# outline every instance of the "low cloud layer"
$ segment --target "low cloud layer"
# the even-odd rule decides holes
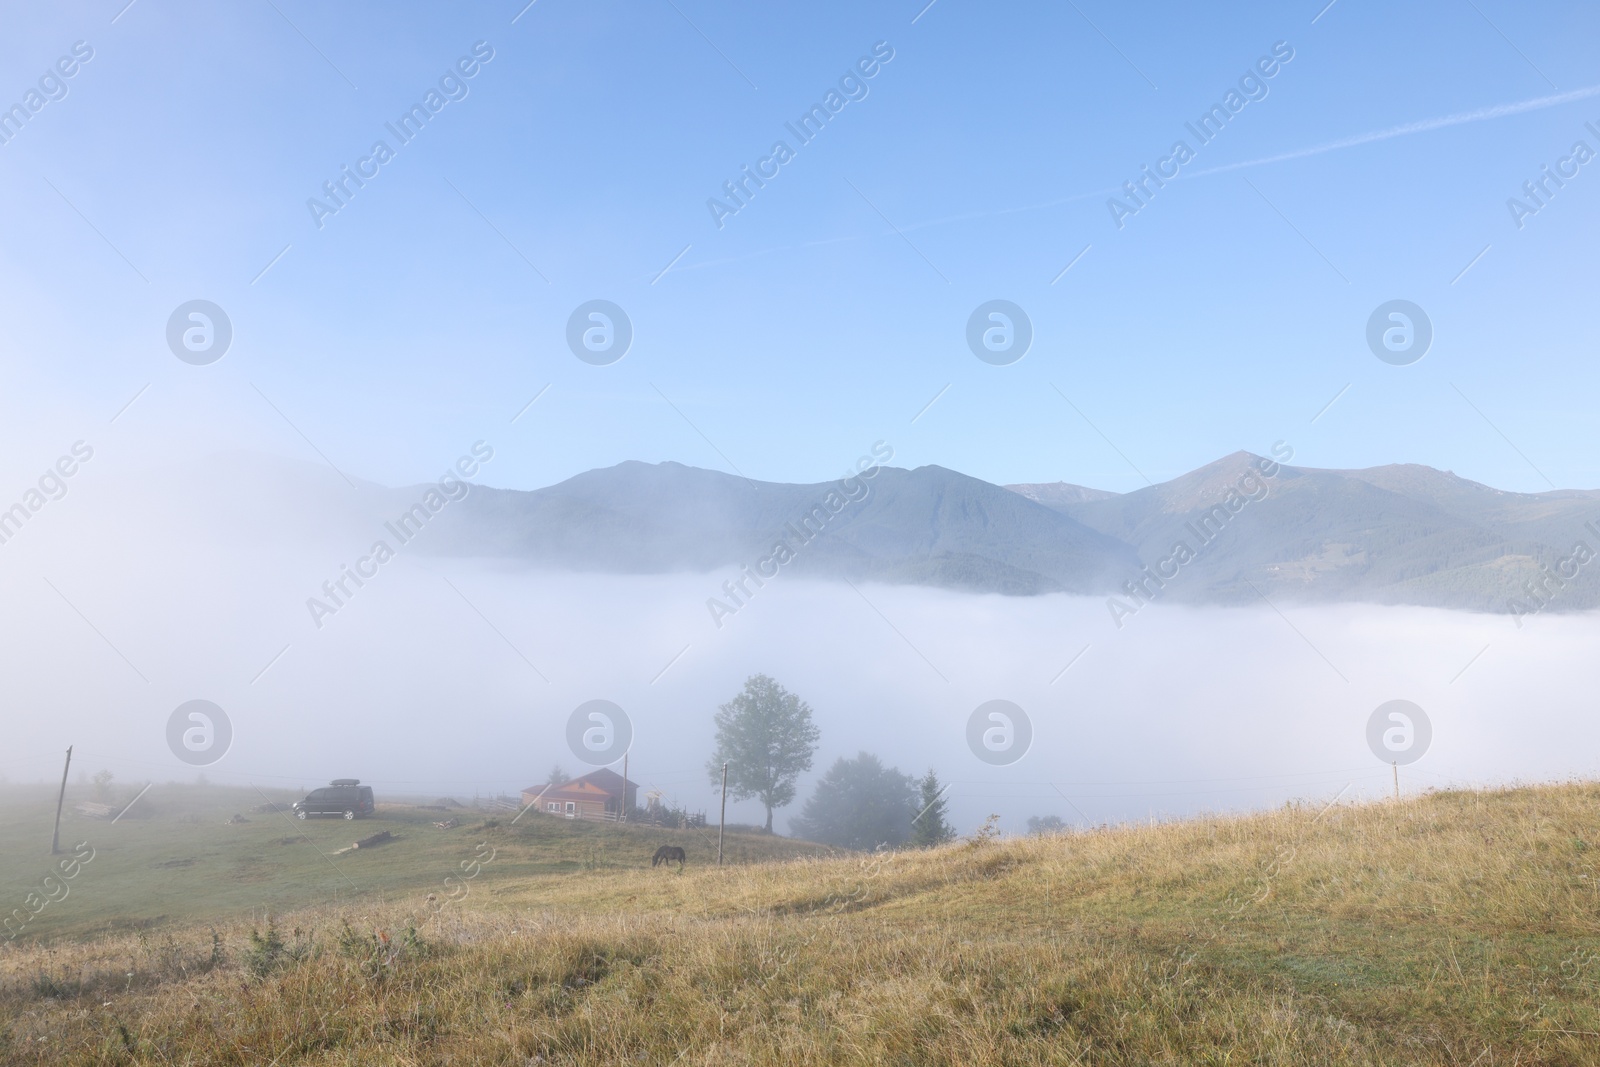
[[[305,604],[340,564],[366,548],[382,518],[346,485],[285,489],[256,477],[238,510],[222,490],[196,495],[193,481],[97,495],[68,493],[5,546],[1,655],[11,712],[2,773],[10,780],[48,780],[69,743],[84,771],[110,767],[121,780],[190,781],[197,771],[167,750],[167,718],[185,700],[214,700],[232,719],[232,750],[204,772],[212,781],[302,788],[339,776],[360,777],[383,793],[437,796],[512,791],[540,780],[554,762],[581,771],[564,738],[567,715],[590,698],[615,700],[634,720],[631,776],[691,809],[716,810],[706,771],[714,710],[754,672],[770,674],[811,703],[823,736],[812,781],[835,757],[867,750],[911,773],[934,767],[949,784],[952,818],[968,832],[992,811],[1014,832],[1033,814],[1094,823],[1267,805],[1291,798],[1372,797],[1392,789],[1392,770],[1367,749],[1367,717],[1384,701],[1407,698],[1425,709],[1434,730],[1428,755],[1399,771],[1403,789],[1593,774],[1600,729],[1586,707],[1600,668],[1585,651],[1600,634],[1600,617],[1578,614],[1527,619],[1378,606],[1194,609],[1156,604],[1118,631],[1099,598],[975,596],[920,588],[815,582],[784,575],[718,630],[704,606],[734,572],[656,576],[553,574],[400,552],[339,611],[316,627]],[[1032,749],[1010,767],[984,764],[967,747],[967,719],[981,702],[1013,700],[1033,721]],[[759,821],[754,804],[732,805],[729,818]]]

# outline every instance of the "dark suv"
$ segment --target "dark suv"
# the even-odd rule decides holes
[[[348,820],[373,814],[375,810],[372,788],[363,786],[356,779],[335,779],[326,787],[315,789],[302,800],[292,805],[297,817],[302,820],[312,815],[341,815]]]

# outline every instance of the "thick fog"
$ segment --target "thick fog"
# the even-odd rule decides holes
[[[909,773],[938,770],[958,829],[970,831],[992,812],[1014,833],[1036,814],[1081,824],[1387,793],[1395,771],[1368,748],[1367,721],[1381,703],[1404,698],[1423,708],[1433,731],[1425,756],[1398,769],[1402,790],[1594,774],[1600,729],[1591,708],[1600,666],[1586,651],[1600,634],[1595,616],[1548,615],[1529,620],[1384,606],[1301,607],[1287,601],[1240,610],[1154,606],[1116,625],[1102,598],[976,596],[921,588],[808,582],[780,572],[718,626],[706,604],[736,572],[634,576],[542,572],[506,562],[441,559],[387,531],[391,497],[322,468],[240,453],[144,466],[80,452],[73,475],[43,481],[43,504],[0,547],[7,741],[0,770],[9,782],[50,780],[70,744],[79,774],[110,768],[122,783],[195,781],[300,789],[355,776],[385,795],[472,797],[515,792],[543,780],[553,764],[584,772],[565,739],[569,715],[588,699],[614,700],[633,722],[629,778],[715,819],[716,793],[704,768],[713,746],[713,714],[754,672],[769,674],[810,703],[822,734],[815,765],[779,828],[833,759],[866,750]],[[225,757],[205,767],[186,765],[168,747],[168,721],[179,704],[201,698],[222,707],[234,732]],[[968,748],[968,720],[980,703],[1012,700],[1031,720],[1033,738],[1021,760],[997,767]],[[382,539],[394,557],[361,565],[372,576],[311,610]],[[757,804],[730,804],[730,821],[760,822]]]

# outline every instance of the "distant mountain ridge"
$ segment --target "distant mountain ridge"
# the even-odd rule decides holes
[[[1600,607],[1600,582],[1572,555],[1579,542],[1600,551],[1600,534],[1585,525],[1600,521],[1600,492],[1573,489],[1526,495],[1503,491],[1422,465],[1393,465],[1362,470],[1330,470],[1282,466],[1266,482],[1266,496],[1252,504],[1161,592],[1164,597],[1198,603],[1237,603],[1278,596],[1305,601],[1363,601],[1529,614]],[[1261,458],[1241,451],[1172,480],[1129,493],[1052,505],[1093,528],[1137,549],[1147,561],[1162,550]]]
[[[451,554],[511,558],[572,570],[629,573],[712,570],[730,566],[759,566],[780,541],[789,545],[793,558],[785,570],[811,576],[925,585],[1018,595],[1058,592],[1094,593],[1111,587],[1118,574],[1139,566],[1133,549],[1067,515],[986,482],[933,465],[912,471],[882,466],[872,474],[827,483],[799,484],[760,482],[671,462],[653,465],[632,461],[578,475],[557,485],[530,492],[479,487],[443,516],[429,550]]]
[[[1128,598],[1136,588],[1185,604],[1240,604],[1266,598],[1319,602],[1363,601],[1530,614],[1600,607],[1600,583],[1572,553],[1579,542],[1600,551],[1600,491],[1572,490],[1530,494],[1505,492],[1421,465],[1394,465],[1361,470],[1303,469],[1240,451],[1172,480],[1122,494],[1063,483],[999,486],[937,466],[875,469],[871,476],[808,484],[762,482],[676,463],[623,462],[533,492],[477,486],[431,525],[424,551],[454,556],[490,557],[567,570],[612,573],[656,573],[768,567],[779,541],[788,545],[785,573],[1015,595],[1066,592]],[[387,490],[397,501],[416,497],[414,488]],[[1144,576],[1163,569],[1178,572],[1158,584]],[[1193,557],[1173,563],[1181,541]]]

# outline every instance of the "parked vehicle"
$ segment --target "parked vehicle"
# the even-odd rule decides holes
[[[373,814],[375,810],[372,787],[360,786],[359,779],[335,779],[326,787],[315,789],[303,799],[292,806],[298,818],[303,820],[312,815],[335,815],[351,820]]]

